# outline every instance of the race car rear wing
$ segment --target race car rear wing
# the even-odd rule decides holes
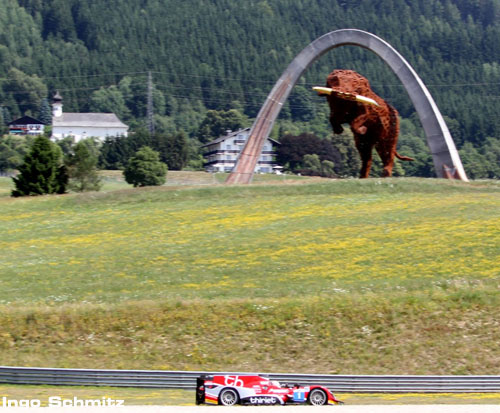
[[[212,380],[213,376],[202,375],[196,379],[196,403],[197,405],[204,404],[205,402],[205,380]]]

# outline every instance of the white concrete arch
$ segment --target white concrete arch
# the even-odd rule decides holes
[[[282,107],[296,83],[305,70],[316,60],[331,49],[341,46],[350,45],[362,47],[375,53],[388,65],[401,81],[407,92],[415,108],[422,123],[433,159],[437,177],[454,177],[464,181],[468,180],[464,170],[457,150],[453,140],[440,112],[432,97],[422,81],[407,61],[389,44],[380,38],[368,32],[355,29],[343,29],[330,32],[315,40],[299,53],[284,72],[273,88],[259,112],[250,132],[247,142],[238,159],[233,171],[226,180],[227,184],[247,183],[251,182],[256,164],[262,151],[263,145],[267,138]]]

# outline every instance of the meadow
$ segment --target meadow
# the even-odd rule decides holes
[[[227,187],[219,184],[181,185],[136,189],[116,186],[105,192],[15,199],[1,195],[0,324],[0,364],[29,366],[297,372],[357,374],[496,374],[499,360],[500,278],[500,184],[493,181],[466,183],[429,179],[311,180],[264,181],[253,185]]]

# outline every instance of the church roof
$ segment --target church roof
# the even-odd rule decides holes
[[[128,126],[119,120],[117,116],[113,113],[71,113],[65,112],[60,116],[51,118],[53,127],[111,127],[128,128]]]
[[[56,93],[53,97],[53,102],[62,102],[62,97],[59,93],[59,91],[56,91]]]

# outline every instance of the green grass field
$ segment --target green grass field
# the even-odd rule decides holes
[[[227,177],[226,173],[218,173],[214,174],[195,171],[169,171],[167,175],[167,181],[164,185],[168,187],[177,186],[202,186],[223,184]],[[100,171],[101,180],[103,185],[101,189],[102,192],[107,192],[130,188],[132,188],[132,185],[127,184],[123,176],[123,172],[118,170],[108,170],[104,171]],[[254,183],[266,183],[270,182],[278,183],[302,181],[311,181],[318,180],[318,178],[304,177],[293,175],[256,174],[254,177]],[[14,186],[11,178],[4,177],[0,177],[0,198],[9,196]]]
[[[111,175],[104,192],[14,199],[8,197],[8,184],[0,178],[0,245],[3,252],[0,264],[0,364],[32,366],[290,372],[358,374],[496,374],[500,358],[500,293],[500,184],[492,181],[465,183],[431,179],[309,180],[281,179],[248,186],[227,187],[218,183],[173,184],[159,188],[132,189]]]

